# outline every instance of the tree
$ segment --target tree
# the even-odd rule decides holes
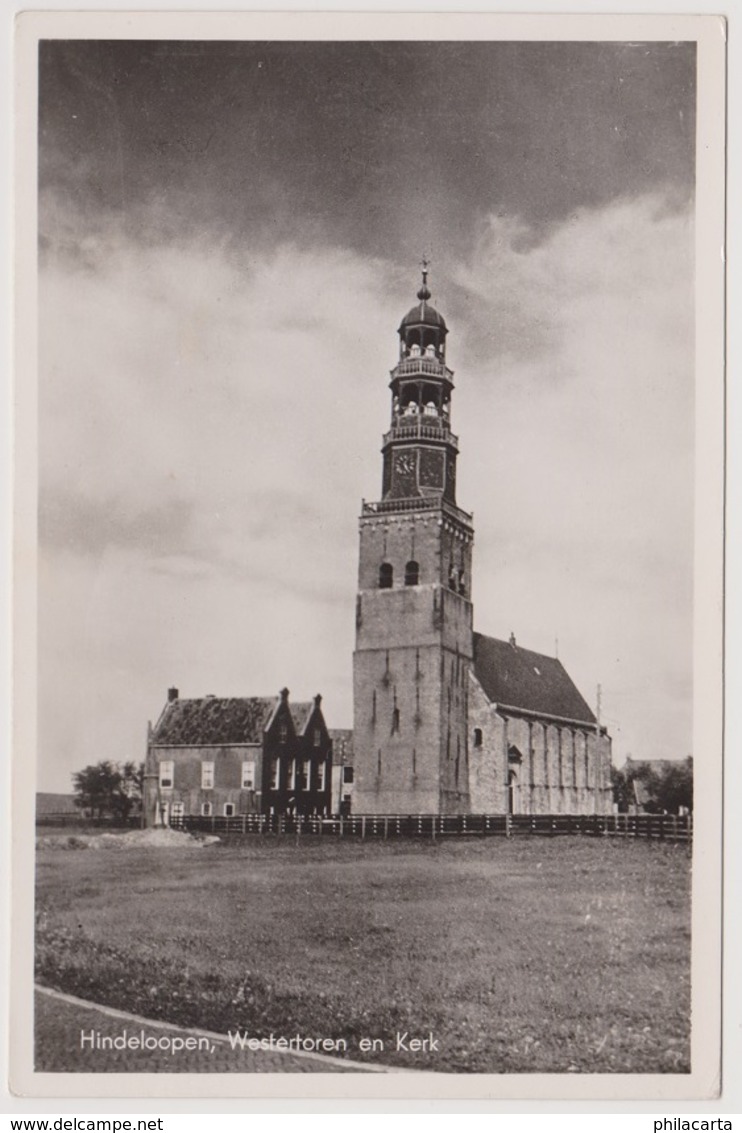
[[[117,763],[109,761],[102,761],[95,765],[90,765],[72,776],[75,795],[75,805],[87,812],[92,817],[111,817],[123,820],[127,818],[136,802],[141,801],[143,785],[144,765],[129,761],[122,766]]]
[[[693,810],[693,761],[691,755],[680,761],[661,760],[653,761],[635,761],[629,756],[623,769],[611,767],[611,781],[613,789],[613,799],[620,811],[630,811],[636,802],[635,782],[643,787],[643,809],[648,813],[678,813],[681,807]]]

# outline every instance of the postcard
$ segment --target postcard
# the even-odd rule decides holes
[[[12,1090],[25,1097],[270,1098],[711,1099],[721,1083],[721,889],[725,23],[716,17],[26,12],[17,19],[17,336],[16,341]]]

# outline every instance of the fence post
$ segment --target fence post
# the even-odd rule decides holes
[[[505,816],[505,834],[508,839],[511,835],[511,816],[508,811]]]
[[[362,839],[365,839],[366,825],[366,817],[364,814],[361,819],[361,835]]]
[[[384,816],[384,830],[383,837],[386,841],[388,837],[388,816]]]

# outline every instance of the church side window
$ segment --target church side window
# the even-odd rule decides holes
[[[379,572],[379,589],[392,588],[393,582],[393,568],[391,564],[386,562],[381,564]]]
[[[203,802],[201,808],[201,812],[202,816],[206,817],[210,817],[212,814],[212,806],[211,802]]]
[[[405,586],[417,586],[419,583],[419,563],[411,559],[406,565],[405,570]]]
[[[201,765],[201,785],[202,789],[212,789],[214,785],[214,762],[210,761],[204,761]]]
[[[159,761],[159,786],[162,788],[173,788],[174,766],[174,761]]]
[[[223,811],[225,817],[233,817],[235,812],[235,808],[233,803],[228,802],[224,804]]]
[[[255,789],[255,761],[253,760],[242,762],[242,789],[251,790]]]

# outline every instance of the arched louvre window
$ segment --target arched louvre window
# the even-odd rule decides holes
[[[419,582],[419,563],[413,560],[406,563],[405,574],[405,586],[416,586]]]
[[[391,564],[385,562],[381,564],[379,574],[379,588],[392,588],[393,584],[393,568]]]

